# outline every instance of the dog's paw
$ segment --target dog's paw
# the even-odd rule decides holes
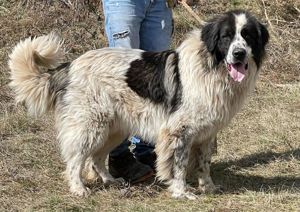
[[[121,177],[119,178],[115,178],[116,183],[119,184],[125,184],[126,181],[122,178]]]
[[[89,188],[80,186],[75,186],[77,187],[71,187],[70,190],[72,194],[76,196],[85,197],[91,194],[91,190]]]
[[[220,188],[222,187],[218,186],[215,186],[210,176],[206,178],[199,178],[199,187],[198,187],[200,192],[206,194],[217,193]]]
[[[197,196],[194,194],[190,192],[173,192],[172,195],[172,197],[180,199],[184,199],[195,200],[197,199]]]
[[[106,185],[121,185],[125,183],[125,180],[122,178],[116,178],[110,177],[112,178],[108,178],[102,179],[105,186]]]
[[[199,185],[199,189],[201,193],[208,194],[219,193],[217,192],[221,191],[221,186],[216,186],[212,183],[210,183],[203,185]]]

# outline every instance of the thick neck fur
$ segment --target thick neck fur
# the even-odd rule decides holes
[[[226,65],[222,62],[217,67],[213,66],[213,59],[209,52],[207,51],[204,43],[201,39],[201,30],[194,30],[184,42],[178,47],[177,51],[179,54],[179,67],[181,79],[183,81],[190,82],[183,84],[183,95],[187,101],[183,100],[183,104],[189,102],[193,99],[193,102],[198,102],[195,104],[186,106],[186,108],[198,106],[199,114],[210,116],[212,121],[217,120],[222,122],[225,126],[230,120],[240,109],[248,96],[249,92],[253,90],[258,73],[255,62],[251,59],[249,61],[249,67],[247,71],[247,75],[241,83],[234,82],[230,77]]]

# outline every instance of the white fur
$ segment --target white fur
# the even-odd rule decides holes
[[[247,19],[245,14],[241,13],[243,14],[235,15],[235,18],[236,32],[232,42],[229,48],[228,53],[226,57],[226,62],[229,64],[234,64],[238,62],[242,62],[245,64],[249,63],[248,62],[248,58],[251,57],[252,57],[252,51],[251,47],[247,44],[246,40],[242,37],[241,33],[243,26],[247,23]],[[238,48],[243,49],[246,51],[245,61],[236,61],[233,55],[233,51]]]
[[[67,165],[66,174],[70,184],[71,192],[78,195],[88,195],[89,191],[82,182],[81,172],[88,157],[96,171],[104,182],[116,182],[106,169],[104,163],[108,153],[131,133],[141,136],[144,140],[156,143],[157,161],[157,175],[169,185],[169,189],[175,197],[195,199],[193,195],[187,190],[186,177],[188,163],[200,165],[202,170],[199,176],[199,189],[205,192],[214,190],[214,186],[209,173],[209,164],[204,160],[210,160],[211,154],[210,147],[220,129],[224,128],[241,108],[249,93],[254,87],[258,72],[255,62],[249,57],[247,75],[241,83],[234,82],[230,77],[224,64],[214,68],[210,54],[201,40],[201,30],[194,30],[176,51],[179,55],[179,70],[182,87],[182,97],[180,107],[174,112],[170,114],[162,104],[154,103],[150,100],[139,96],[126,84],[126,75],[131,62],[141,58],[142,50],[111,49],[107,48],[90,51],[73,61],[68,74],[69,82],[62,100],[57,100],[55,106],[49,92],[49,74],[41,72],[34,58],[36,51],[40,56],[40,61],[44,58],[48,67],[52,67],[61,61],[61,42],[53,35],[43,36],[32,40],[28,39],[18,44],[10,55],[11,85],[15,90],[18,101],[25,101],[30,110],[34,114],[40,115],[53,107],[56,112],[56,126],[62,155]],[[167,62],[166,77],[164,83],[171,93],[175,89],[172,85],[173,75],[169,71],[173,69],[172,64]]]

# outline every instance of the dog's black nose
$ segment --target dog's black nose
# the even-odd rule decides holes
[[[233,55],[235,59],[239,61],[243,61],[245,58],[246,54],[246,50],[241,48],[237,48],[233,50]]]

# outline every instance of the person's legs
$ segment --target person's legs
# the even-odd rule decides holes
[[[146,10],[150,0],[143,1],[137,0],[103,0],[103,8],[105,19],[105,28],[109,43],[109,47],[133,48],[138,49],[140,48],[140,39],[139,32],[141,23],[144,19]],[[109,172],[115,177],[123,177],[126,181],[135,182],[146,176],[151,176],[152,170],[150,167],[139,162],[135,159],[129,149],[130,141],[127,139],[109,153]]]
[[[146,5],[144,1],[128,0],[103,0],[103,8],[105,19],[105,29],[108,39],[109,43],[109,47],[133,48],[140,49],[140,39],[139,34],[141,22],[143,21],[145,15],[145,11]]]
[[[110,47],[137,48],[147,51],[163,51],[169,49],[173,28],[172,10],[166,7],[166,0],[147,0],[143,1],[129,0],[103,0],[103,8],[105,19],[105,28]]]
[[[144,1],[126,0],[103,0],[103,8],[105,19],[105,29],[108,39],[109,43],[109,47],[134,48],[140,48],[140,36],[139,38],[140,25],[144,17],[144,12],[146,9]],[[110,156],[115,157],[128,150],[130,143],[127,138],[125,141],[113,150],[110,154]]]
[[[147,10],[145,18],[141,24],[140,35],[140,48],[149,51],[161,51],[168,50],[170,46],[172,33],[173,31],[173,27],[172,10],[166,7],[166,0],[152,0]]]
[[[146,10],[145,17],[141,24],[140,33],[139,31],[140,41],[140,48],[147,51],[161,51],[168,50],[170,46],[171,38],[173,30],[172,10],[166,7],[166,0],[150,0],[148,6]],[[154,150],[154,146],[150,144],[145,143],[143,141],[136,143],[136,146],[133,151],[136,158],[141,162],[150,166],[154,169],[156,157]]]

